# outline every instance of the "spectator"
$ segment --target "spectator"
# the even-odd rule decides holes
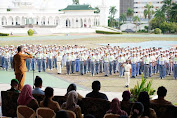
[[[144,111],[144,107],[142,103],[138,102],[136,102],[133,106],[131,112],[130,118],[148,118],[146,117],[142,117],[142,115]]]
[[[53,88],[49,87],[46,87],[45,92],[45,96],[44,100],[40,102],[40,107],[47,107],[53,110],[55,111],[53,112],[58,112],[60,110],[60,106],[59,106],[58,102],[56,102],[52,100],[54,91]]]
[[[101,87],[101,83],[98,81],[94,81],[92,84],[92,89],[93,91],[87,94],[86,97],[97,98],[108,100],[107,96],[103,93],[100,93],[99,91]]]
[[[75,113],[77,117],[78,118],[82,118],[81,109],[79,106],[78,104],[77,106],[78,96],[77,92],[73,90],[74,91],[70,91],[68,94],[67,99],[65,103],[63,103],[62,108],[63,109],[67,110],[71,110],[71,111],[75,112]]]
[[[131,95],[129,91],[124,91],[122,95],[123,100],[121,101],[125,101],[129,102],[130,98],[130,94]]]
[[[77,89],[76,85],[73,83],[69,85],[67,89],[67,93],[64,95],[67,97],[69,92],[73,90],[76,91]],[[80,101],[83,97],[78,93],[77,92],[78,96],[78,98]]]
[[[36,76],[34,86],[35,84],[35,87],[33,91],[32,90],[32,94],[35,94],[44,95],[44,92],[41,90],[42,86],[42,79],[38,76]]]
[[[29,85],[25,85],[22,89],[22,90],[19,96],[17,101],[18,105],[25,105],[31,108],[36,111],[36,110],[39,106],[37,101],[32,95],[32,87]]]
[[[16,79],[12,79],[11,82],[11,89],[7,90],[8,91],[19,93],[18,88],[19,81]]]
[[[85,118],[94,118],[96,117],[90,114],[88,114],[83,117]]]
[[[128,114],[123,110],[121,110],[120,106],[121,108],[120,103],[120,102],[118,98],[114,98],[111,103],[110,108],[107,112],[108,113],[117,114],[121,116],[121,115],[125,115],[128,116]]]
[[[150,118],[157,118],[156,113],[154,110],[155,109],[150,108],[150,100],[149,96],[147,92],[142,92],[139,94],[138,101],[139,102],[141,102],[143,104],[144,108],[144,114],[143,112],[142,116],[146,116]]]
[[[165,105],[164,104],[168,105],[172,105],[172,103],[164,99],[167,93],[167,89],[165,87],[161,86],[162,87],[159,87],[157,92],[158,98],[154,100],[151,100],[151,103],[161,104]]]
[[[124,91],[122,95],[123,101],[122,99],[121,105],[121,109],[125,111],[129,114],[130,114],[131,108],[130,95],[131,95],[129,91]]]
[[[69,117],[66,111],[58,111],[56,114],[56,118],[69,118]]]

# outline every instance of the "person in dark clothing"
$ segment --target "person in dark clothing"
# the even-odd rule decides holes
[[[11,89],[7,90],[8,91],[19,93],[18,88],[19,81],[16,79],[12,79],[11,82]]]
[[[101,83],[98,81],[94,81],[92,84],[92,89],[93,91],[87,94],[86,97],[94,98],[98,98],[106,100],[108,100],[107,96],[103,93],[100,93],[99,91],[101,87]]]

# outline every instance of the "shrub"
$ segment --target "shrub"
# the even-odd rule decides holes
[[[140,92],[144,92],[142,91],[148,92],[149,95],[154,95],[155,92],[156,91],[151,88],[152,84],[152,80],[151,79],[148,83],[147,80],[147,79],[143,77],[144,75],[143,73],[142,77],[142,80],[140,84],[138,83],[140,82],[137,82],[137,86],[136,84],[133,89],[130,89],[131,95],[132,93],[131,100],[132,101],[136,101],[139,96]]]
[[[32,29],[29,29],[28,32],[27,32],[29,36],[33,36],[34,32]]]
[[[154,33],[157,34],[161,34],[161,29],[157,28],[155,28]]]
[[[120,32],[112,32],[106,31],[96,30],[96,33],[103,34],[123,34]]]
[[[9,34],[5,33],[0,33],[0,36],[9,36]]]

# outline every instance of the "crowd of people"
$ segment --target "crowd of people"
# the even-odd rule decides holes
[[[42,86],[42,79],[38,76],[36,76],[35,81],[35,87],[34,89],[29,85],[28,84],[23,87],[22,91],[18,91],[18,83],[19,83],[17,79],[12,79],[11,82],[11,89],[7,90],[8,91],[15,92],[19,92],[20,94],[17,101],[18,105],[25,105],[35,110],[40,107],[47,107],[53,110],[57,115],[57,117],[68,118],[69,118],[65,112],[64,110],[68,110],[72,111],[76,114],[77,118],[82,118],[82,114],[80,106],[76,103],[84,97],[82,96],[77,92],[77,88],[75,84],[71,84],[68,86],[67,93],[64,95],[67,97],[66,102],[65,102],[60,106],[57,102],[52,100],[52,99],[54,95],[54,89],[51,87],[46,87],[44,92],[41,90]],[[158,98],[154,100],[150,100],[149,96],[147,92],[141,92],[137,100],[132,107],[131,111],[128,112],[127,110],[122,110],[121,107],[123,104],[127,104],[127,102],[130,102],[131,93],[128,91],[124,91],[122,95],[123,100],[121,101],[120,102],[118,98],[115,98],[111,101],[110,108],[107,112],[109,114],[115,114],[120,115],[121,118],[129,118],[127,117],[134,118],[157,118],[156,111],[155,113],[154,109],[150,108],[150,103],[155,103],[165,105],[172,105],[172,103],[164,99],[167,93],[167,91],[165,87],[162,86],[158,88],[157,92]],[[101,83],[98,81],[94,81],[92,84],[92,92],[88,93],[85,97],[92,98],[96,98],[101,99],[108,100],[106,94],[99,92],[101,87]],[[33,96],[33,94],[37,94],[45,96],[43,100],[42,100],[39,105],[37,101]],[[85,116],[83,117],[85,118],[96,118],[92,115],[90,114]]]
[[[96,48],[87,48],[84,46],[80,46],[76,45],[72,46],[68,45],[64,46],[52,45],[35,45],[23,44],[23,50],[29,53],[34,57],[31,59],[26,59],[26,63],[27,71],[33,70],[37,70],[38,72],[45,71],[47,69],[52,70],[53,68],[57,69],[57,73],[60,74],[62,73],[62,68],[66,66],[66,71],[68,75],[78,72],[82,75],[89,73],[93,76],[96,74],[102,73],[106,76],[118,73],[121,78],[124,75],[125,69],[123,65],[128,59],[131,66],[131,77],[134,78],[144,72],[144,77],[151,77],[153,74],[160,73],[160,78],[162,79],[169,75],[174,74],[174,79],[177,79],[177,49],[172,48],[165,50],[161,48],[148,48],[136,47],[130,48],[129,46],[125,47],[116,46],[112,47],[109,45]],[[13,57],[17,52],[16,47],[12,45],[8,46],[0,47],[0,66],[7,70],[10,68],[13,68]]]

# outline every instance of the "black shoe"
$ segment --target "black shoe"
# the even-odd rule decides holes
[[[62,73],[57,73],[60,74]]]
[[[124,86],[127,88],[130,86],[126,85]]]
[[[130,77],[133,78],[135,78],[135,76]]]

